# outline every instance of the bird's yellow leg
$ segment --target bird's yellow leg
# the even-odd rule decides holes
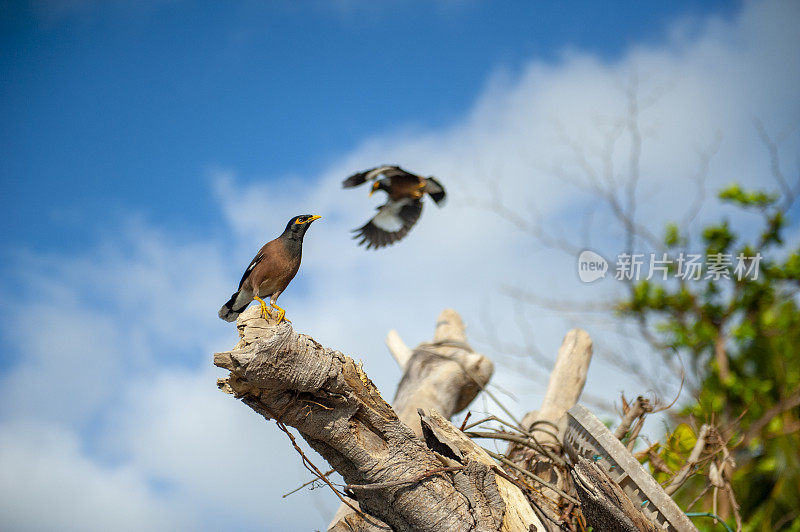
[[[278,314],[277,321],[278,324],[284,321],[291,323],[291,321],[285,318],[285,310],[278,306],[277,304],[270,302],[270,306],[278,310]]]
[[[261,315],[263,319],[267,320],[270,315],[266,304],[263,299],[257,296],[254,296],[254,299],[258,301],[260,303],[261,311]]]

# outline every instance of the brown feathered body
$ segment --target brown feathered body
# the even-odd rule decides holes
[[[426,185],[425,178],[411,174],[396,174],[386,185],[386,190],[391,201],[400,201],[404,199],[420,200],[423,196]]]
[[[280,237],[269,242],[263,246],[257,255],[261,257],[255,265],[249,275],[243,279],[239,290],[243,289],[263,299],[271,298],[274,294],[283,292],[296,275],[299,269],[301,261],[301,253],[291,253],[283,240]]]
[[[226,321],[234,321],[238,316],[255,298],[269,299],[270,305],[275,305],[278,298],[298,273],[302,257],[302,244],[304,235],[311,221],[318,218],[310,215],[304,215],[293,218],[279,237],[269,242],[262,247],[251,262],[241,278],[238,289],[220,309],[218,314],[220,318]]]

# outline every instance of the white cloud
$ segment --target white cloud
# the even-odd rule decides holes
[[[105,467],[86,456],[74,434],[51,427],[28,423],[0,425],[0,494],[0,518],[7,530],[74,530],[78,531],[107,530],[171,530],[196,528],[198,524],[191,511],[175,512],[170,497],[151,489],[139,469],[131,466],[113,468]]]
[[[207,529],[247,529],[260,530],[266,527],[273,530],[306,529],[322,527],[326,520],[316,512],[304,511],[311,499],[306,493],[284,500],[280,496],[310,478],[285,435],[277,430],[274,425],[258,418],[249,408],[217,390],[214,385],[221,372],[209,366],[199,371],[165,371],[153,378],[131,383],[126,392],[122,409],[127,416],[118,423],[118,430],[109,434],[103,443],[105,450],[126,456],[145,474],[177,487],[186,504],[203,509]]]
[[[592,195],[554,177],[552,168],[574,169],[575,159],[556,131],[580,143],[594,165],[607,130],[625,107],[624,83],[636,70],[644,99],[655,92],[660,96],[642,110],[642,191],[646,201],[641,207],[653,229],[677,215],[693,192],[687,183],[698,167],[695,152],[723,136],[709,176],[709,191],[729,181],[772,187],[766,155],[751,124],[757,117],[778,137],[797,121],[800,65],[790,57],[799,46],[797,3],[747,3],[735,22],[711,21],[698,33],[676,29],[668,45],[655,48],[636,47],[612,65],[577,51],[566,51],[558,64],[531,63],[516,75],[497,75],[460,122],[442,129],[370,139],[314,179],[252,185],[241,185],[234,172],[214,171],[215,192],[234,239],[178,236],[144,222],[133,222],[116,238],[79,257],[20,256],[21,283],[34,305],[24,317],[3,310],[3,324],[17,357],[1,385],[0,459],[20,481],[19,487],[2,477],[3,519],[21,529],[63,528],[55,524],[102,525],[115,515],[128,516],[132,528],[149,529],[165,523],[179,527],[307,529],[325,525],[321,515],[302,510],[320,491],[280,499],[279,494],[308,479],[282,435],[243,406],[215,389],[211,353],[235,343],[235,329],[214,316],[258,246],[279,233],[290,216],[304,212],[324,215],[308,232],[300,276],[280,299],[297,329],[312,333],[319,341],[359,358],[389,399],[400,376],[381,345],[386,331],[396,327],[410,344],[429,339],[439,310],[452,306],[464,315],[471,338],[480,337],[489,319],[513,340],[516,309],[496,293],[501,282],[519,284],[555,298],[588,299],[614,291],[611,283],[582,286],[574,272],[574,258],[543,251],[517,229],[469,205],[490,180],[497,180],[510,206],[527,215],[533,202],[552,230],[580,234],[579,220],[598,203]],[[383,163],[394,163],[441,178],[451,196],[443,210],[427,204],[420,223],[400,245],[378,252],[366,252],[349,239],[349,230],[362,224],[379,200],[366,198],[366,190],[342,191],[339,182],[352,171]],[[552,355],[575,318],[528,310],[540,348]],[[495,381],[521,398],[513,407],[519,413],[537,406],[542,388],[511,367],[500,367]],[[597,361],[590,372],[589,391],[611,399],[622,388],[634,394],[646,391]],[[609,215],[600,210],[591,233],[601,251],[619,252],[608,233]],[[580,321],[594,336],[599,348],[609,348],[609,325]],[[796,128],[782,142],[783,155],[796,155],[798,135]],[[624,173],[626,138],[621,138],[614,164]],[[711,202],[704,216],[715,220],[724,210]],[[64,484],[70,491],[61,503],[53,486]],[[318,499],[334,509],[329,495]]]

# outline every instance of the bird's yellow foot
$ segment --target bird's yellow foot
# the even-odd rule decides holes
[[[261,317],[265,320],[268,320],[268,317],[271,317],[271,315],[266,304],[262,299],[257,296],[254,296],[254,299],[258,301],[260,304],[261,313]]]
[[[287,322],[291,323],[291,321],[285,318],[285,310],[275,304],[271,303],[270,306],[278,311],[277,323],[279,324],[283,321],[287,321]]]

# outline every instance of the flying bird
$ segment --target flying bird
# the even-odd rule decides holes
[[[385,165],[355,174],[343,181],[343,188],[356,187],[368,181],[374,181],[369,196],[379,190],[387,191],[388,201],[377,209],[378,213],[363,226],[354,230],[356,239],[360,239],[359,245],[366,244],[367,249],[376,249],[393,244],[403,238],[419,219],[422,209],[422,198],[427,192],[439,207],[443,204],[446,194],[443,186],[434,177],[425,177],[410,173],[397,166]]]
[[[282,234],[262,247],[248,266],[243,275],[237,290],[218,312],[219,318],[232,323],[254,299],[260,303],[262,318],[267,319],[273,309],[277,311],[277,322],[281,323],[285,318],[285,310],[275,304],[278,298],[298,272],[301,261],[303,238],[311,223],[322,217],[317,215],[300,215],[291,219]],[[263,298],[269,298],[269,311]]]

